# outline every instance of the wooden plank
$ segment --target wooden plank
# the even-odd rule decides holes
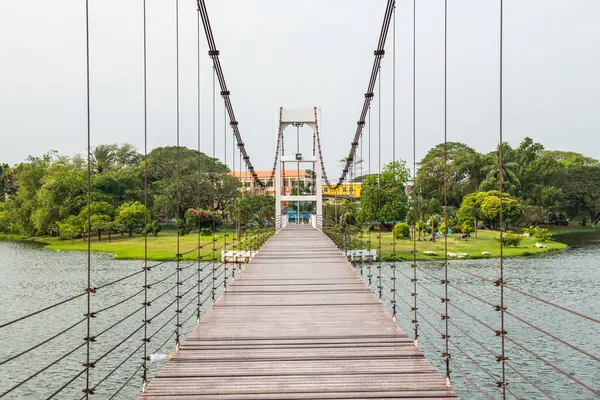
[[[385,312],[381,304],[354,271],[343,255],[325,235],[307,226],[290,226],[270,240],[227,290],[226,294],[200,322],[185,342],[154,379],[140,399],[360,399],[445,399],[457,397],[408,337]]]

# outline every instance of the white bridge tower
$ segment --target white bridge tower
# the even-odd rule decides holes
[[[308,156],[293,152],[293,155],[283,155],[283,132],[289,126],[294,126],[305,125],[311,128],[315,137],[319,137],[320,109],[316,108],[288,109],[281,107],[277,116],[278,124],[276,135],[277,141],[281,141],[278,152],[278,159],[276,164],[275,183],[276,207],[276,219],[284,221],[283,226],[287,221],[282,218],[282,211],[281,204],[283,201],[294,202],[302,201],[303,202],[316,202],[316,214],[312,216],[311,221],[313,227],[320,230],[322,227],[322,167],[320,161],[320,157],[316,154],[312,154]],[[296,164],[299,169],[300,164],[312,163],[312,169],[315,176],[315,186],[313,190],[313,194],[307,195],[303,195],[299,194],[295,195],[282,194],[281,168],[283,163],[289,163]]]

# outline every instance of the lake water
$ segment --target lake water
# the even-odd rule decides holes
[[[48,251],[33,243],[0,241],[0,324],[81,293],[86,286],[87,272],[87,257],[86,253]],[[142,345],[143,331],[143,293],[139,293],[144,283],[144,274],[140,273],[130,278],[99,290],[92,297],[92,311],[102,310],[123,300],[123,304],[100,312],[92,320],[92,333],[98,337],[92,344],[91,360],[96,360],[117,346],[91,370],[92,387],[105,377],[120,363],[132,354],[129,360],[96,389],[94,399],[107,399],[134,374],[141,364],[143,349],[136,350]],[[174,332],[175,328],[176,262],[169,262],[152,268],[147,282],[153,283],[147,298],[152,301],[148,317],[154,318],[148,328],[149,336],[157,332],[148,345],[148,354],[156,352],[149,363],[150,377],[156,373],[175,346]],[[83,319],[86,312],[86,296],[82,297],[61,306],[4,328],[0,328],[0,362],[39,343]],[[86,323],[82,322],[65,334],[17,359],[0,366],[0,398],[4,392],[79,346],[86,335]],[[4,397],[8,399],[46,399],[81,371],[86,358],[85,346],[63,360]],[[180,316],[182,341],[196,323],[195,312],[198,297],[196,287],[198,271],[205,287],[212,277],[210,263],[204,263],[200,272],[194,263],[182,263],[181,279],[184,283],[180,286],[182,312]],[[142,270],[144,263],[140,261],[118,261],[105,254],[92,254],[92,286],[96,288]],[[63,391],[56,395],[56,399],[79,399],[85,386],[85,375],[80,375]],[[141,389],[139,372],[115,399],[134,399]],[[211,303],[210,299],[205,301],[202,309],[205,313]],[[204,291],[200,297],[203,301],[210,296],[210,291]],[[222,285],[216,293],[222,295]],[[131,338],[120,344],[127,337],[133,333]],[[216,276],[225,271],[221,267]]]
[[[0,242],[0,324],[77,294],[85,288],[87,254],[48,251],[33,243]],[[572,247],[565,252],[534,258],[505,260],[505,278],[508,284],[534,295],[598,318],[600,314],[600,235],[585,233],[560,237]],[[135,331],[134,335],[103,359],[91,371],[91,381],[94,386],[128,356],[133,357],[96,389],[95,399],[107,399],[135,373],[133,380],[115,399],[133,399],[140,389],[139,369],[142,351],[133,352],[141,345],[143,310],[126,318],[141,305],[143,298],[140,294],[120,305],[101,312],[92,321],[92,330],[96,335],[124,318],[124,322],[100,335],[92,345],[92,360],[98,359]],[[544,330],[595,355],[600,355],[599,325],[506,290],[506,304],[509,311]],[[82,320],[86,307],[85,296],[57,308],[7,327],[0,329],[0,363]],[[593,388],[600,391],[600,363],[551,339],[507,315],[505,328],[511,338]],[[153,299],[171,288],[167,294],[152,302],[150,316],[159,314],[149,327],[150,334],[165,324],[148,345],[148,354],[166,342],[149,363],[151,376],[161,367],[168,353],[174,349],[174,307],[173,303],[176,263],[171,262],[152,268],[148,282],[163,281],[152,286],[148,296]],[[444,329],[439,314],[444,311],[438,296],[444,290],[438,279],[429,276],[441,277],[443,272],[439,265],[422,262],[418,267],[419,283],[424,286],[418,288],[420,345],[431,362],[443,372],[443,362],[431,342],[440,349],[443,343],[436,331]],[[0,394],[81,344],[86,332],[85,323],[81,323],[49,344],[0,366]],[[493,356],[451,325],[449,329],[451,340],[450,350],[454,364],[474,382],[494,398],[500,398],[494,383],[499,376],[500,366]],[[561,399],[593,399],[597,397],[507,340],[506,351],[511,366],[555,397]],[[45,399],[78,374],[85,359],[85,346],[6,396],[7,399]],[[458,271],[455,267],[492,279],[497,279],[499,260],[452,261],[449,276],[450,283],[493,304],[498,304],[499,290],[491,284]],[[142,269],[143,261],[114,261],[110,255],[92,254],[93,286],[97,287]],[[92,310],[101,310],[138,292],[143,284],[143,273],[100,290],[92,298]],[[183,326],[180,332],[188,334],[195,323],[197,265],[183,264],[182,278],[188,278],[179,290],[186,295],[181,301]],[[452,304],[498,330],[500,321],[498,313],[491,307],[450,287],[449,296]],[[499,354],[500,339],[478,322],[450,307],[450,320],[494,353]],[[409,263],[398,263],[397,267],[398,323],[412,336],[411,316],[405,301],[412,301],[408,289],[411,282],[402,274],[413,275]],[[509,388],[517,398],[531,399],[546,398],[507,367]],[[454,370],[452,384],[458,394],[467,399],[484,398]],[[80,398],[86,381],[83,374],[54,398]],[[210,266],[205,265],[200,273],[201,278],[211,275]],[[391,273],[389,266],[384,266],[384,290],[389,291],[385,275]],[[487,371],[480,371],[465,353]],[[205,312],[210,301],[202,307]]]

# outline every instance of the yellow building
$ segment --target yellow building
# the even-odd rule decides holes
[[[334,186],[322,185],[322,193],[324,197],[345,197],[357,199],[361,197],[361,183],[345,183],[334,189]]]

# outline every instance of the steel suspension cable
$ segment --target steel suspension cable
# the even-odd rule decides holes
[[[499,47],[499,146],[498,150],[499,184],[499,211],[500,233],[500,239],[499,243],[500,249],[500,268],[498,281],[500,288],[500,303],[499,307],[500,315],[500,328],[498,336],[500,337],[501,345],[501,355],[496,359],[500,362],[502,381],[496,383],[501,387],[503,399],[506,399],[506,392],[508,383],[506,379],[505,362],[508,358],[505,352],[505,335],[507,334],[505,326],[505,311],[506,309],[504,295],[504,286],[505,282],[504,278],[503,229],[503,155],[503,62],[503,21],[504,15],[503,0],[500,0]]]
[[[392,48],[392,160],[395,171],[396,157],[396,6],[394,3],[393,18],[393,30],[392,39],[393,43]],[[392,230],[392,272],[393,276],[392,281],[393,288],[391,289],[393,297],[392,304],[392,318],[396,321],[396,239],[395,234]],[[396,207],[395,196],[394,198],[393,210],[394,226],[395,226],[397,218],[396,213]]]
[[[177,191],[176,206],[177,218],[180,219],[181,215],[181,194],[180,190],[181,182],[181,169],[180,134],[180,82],[179,59],[179,0],[175,0],[176,23],[175,27],[176,33],[176,130],[177,152],[177,168],[176,193]],[[176,284],[177,288],[176,299],[176,311],[175,340],[176,352],[180,346],[180,323],[179,319],[180,297],[180,274],[181,268],[180,264],[181,260],[180,240],[183,221],[178,225],[177,232],[177,249],[176,272]]]
[[[379,227],[378,242],[378,251],[379,255],[378,262],[378,297],[381,303],[382,295],[382,286],[381,282],[382,264],[382,236],[383,220],[381,210],[381,111],[382,107],[381,98],[382,89],[381,80],[381,74],[379,71],[378,76],[378,169],[377,192],[377,218]]]
[[[197,37],[197,75],[198,73],[197,81],[198,85],[197,92],[197,145],[198,157],[201,153],[201,95],[201,71],[200,66],[201,62],[200,55],[200,11],[198,8],[198,14],[196,19]],[[202,272],[201,263],[201,215],[198,209],[197,217],[197,226],[198,230],[197,235],[197,249],[196,262],[197,284],[197,300],[196,313],[197,323],[199,323],[201,310],[200,298],[201,294],[200,287],[200,277]],[[197,196],[196,200],[198,208],[200,208],[201,202],[201,175],[200,168],[197,169],[198,181]]]
[[[449,361],[451,356],[449,350],[449,326],[448,301],[449,303],[448,286],[449,281],[448,272],[448,219],[447,210],[448,206],[447,202],[448,192],[448,170],[447,125],[447,70],[448,18],[448,0],[444,0],[444,5],[444,185],[443,189],[444,193],[444,227],[443,231],[444,237],[444,280],[441,282],[444,286],[444,296],[443,300],[444,306],[444,314],[442,318],[444,321],[445,333],[443,337],[445,340],[445,352],[443,355],[445,363],[446,373],[446,385],[450,387],[450,363]]]
[[[148,274],[150,270],[148,266],[148,186],[148,179],[147,118],[147,25],[147,19],[146,0],[143,0],[143,96],[144,118],[144,203],[145,211],[144,250],[144,287],[143,285],[144,299],[143,305],[144,309],[144,317],[143,321],[144,325],[143,337],[142,341],[143,351],[142,362],[141,366],[142,370],[141,384],[142,392],[145,392],[148,381],[148,366],[149,356],[147,352],[147,345],[149,341],[148,336],[148,308],[150,304],[148,302],[148,281],[149,277]],[[137,374],[137,369],[134,374]]]
[[[416,230],[419,229],[419,236],[420,234],[419,199],[415,189],[416,179],[416,0],[413,0],[413,37],[412,72],[413,76],[412,89],[412,128],[413,162],[413,184],[411,189],[413,205],[413,222],[414,226],[413,231],[413,265],[412,263],[413,275],[412,279],[413,287],[413,294],[412,292],[413,303],[412,307],[413,317],[412,321],[414,334],[414,345],[418,346],[419,337],[417,307],[417,245]]]
[[[86,335],[84,339],[86,347],[86,360],[84,364],[85,380],[85,387],[83,391],[87,400],[91,393],[90,384],[90,359],[91,343],[93,339],[91,331],[91,322],[92,318],[91,307],[91,296],[96,290],[92,287],[91,272],[91,174],[91,143],[90,86],[90,46],[89,15],[89,0],[86,0],[85,5],[86,54],[86,83],[87,143],[87,231],[88,235],[87,240],[87,286],[85,290],[87,294],[86,299],[87,306],[86,323]]]
[[[378,43],[377,48],[374,52],[375,57],[368,86],[360,116],[357,122],[357,129],[353,139],[348,157],[346,159],[346,163],[338,182],[335,186],[336,190],[342,184],[349,170],[351,163],[354,158],[358,144],[358,140],[361,136],[368,110],[373,97],[373,91],[380,69],[381,60],[385,53],[385,44],[395,4],[395,0],[388,0],[383,20]]]
[[[213,66],[219,82],[221,90],[221,95],[224,99],[229,117],[230,124],[234,132],[238,147],[243,155],[244,161],[254,180],[260,186],[264,186],[258,177],[247,152],[238,127],[239,123],[236,118],[231,101],[230,92],[227,87],[224,75],[222,69],[219,57],[220,53],[216,46],[206,6],[205,0],[197,0],[198,9],[201,17],[209,49],[208,54],[213,61]]]
[[[223,124],[224,132],[223,130],[224,144],[224,163],[227,168],[227,126],[226,105],[224,104],[223,120]],[[227,239],[228,235],[225,230],[223,234],[224,236],[224,244],[225,264],[225,272],[227,272]],[[227,286],[227,274],[225,273],[225,277],[224,283],[225,289]],[[221,211],[224,215],[225,209],[223,206]]]
[[[372,156],[371,149],[371,106],[369,103],[368,114],[368,148],[369,158],[368,169],[369,181],[371,178],[371,160]],[[371,229],[373,217],[372,215],[369,215],[368,228],[367,226],[368,232],[368,237],[367,239],[368,251],[371,258],[371,246],[372,242],[371,237]],[[371,287],[372,279],[372,262],[369,262],[367,268],[367,273],[368,283]],[[380,254],[376,255],[380,257]]]

